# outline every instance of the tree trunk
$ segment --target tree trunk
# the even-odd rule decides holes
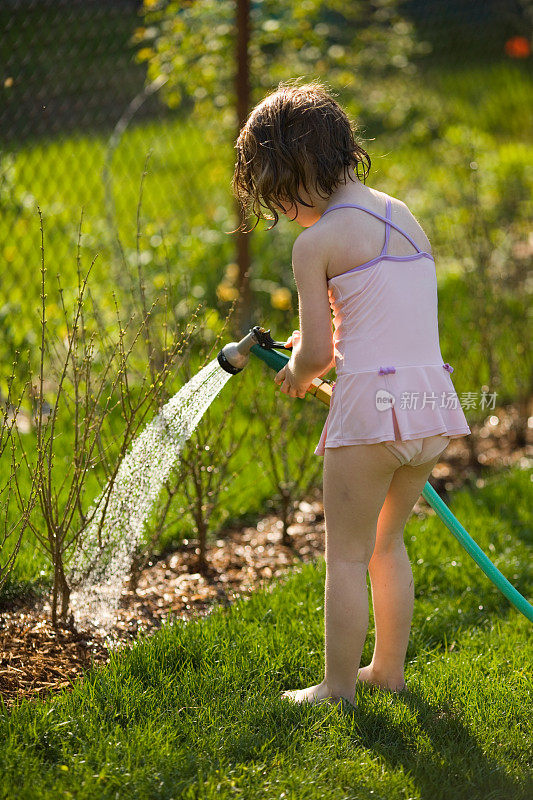
[[[249,275],[250,267],[249,236],[239,230],[237,234],[237,262],[239,269],[239,277],[238,281],[239,299],[236,312],[235,334],[238,339],[242,338],[249,331],[252,326],[252,306],[250,279]],[[241,221],[244,221],[244,217],[237,202],[237,214],[241,215]]]
[[[60,574],[59,572],[60,579],[61,601],[61,618],[65,623],[67,620],[67,616],[69,609],[69,605],[71,590],[66,579],[62,562],[61,561],[60,568]]]
[[[250,104],[249,53],[248,54],[250,31],[250,0],[237,0],[236,9],[236,88],[238,135],[247,118]],[[237,333],[246,334],[252,325],[252,303],[249,272],[250,268],[249,237],[240,230],[237,234],[236,251],[236,262],[239,268],[239,302],[237,307],[236,322]],[[245,221],[237,200],[236,200],[237,217],[241,223]]]
[[[58,575],[58,567],[57,562],[54,558],[54,572],[53,589],[52,596],[51,613],[52,623],[53,627],[57,627],[57,615],[58,593],[59,580]]]
[[[530,407],[532,403],[532,393],[528,392],[520,393],[517,403],[518,413],[518,418],[513,426],[512,425],[514,436],[514,446],[517,448],[522,448],[526,447],[528,443],[527,439],[528,423],[528,419],[530,415]]]
[[[56,530],[54,544],[54,577],[51,614],[52,618],[52,625],[57,628],[58,622],[58,609],[59,599],[61,599],[61,611],[59,617],[62,621],[66,621],[69,607],[69,603],[71,591],[65,575],[63,563],[63,554],[61,550],[60,535]]]

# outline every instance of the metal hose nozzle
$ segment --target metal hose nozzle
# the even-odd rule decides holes
[[[244,368],[248,362],[250,352],[253,346],[257,345],[265,350],[269,350],[274,347],[291,350],[293,347],[288,347],[283,343],[274,341],[270,336],[270,332],[259,326],[254,326],[245,337],[238,342],[231,342],[224,346],[218,354],[217,358],[220,365],[223,369],[231,374],[236,374]]]

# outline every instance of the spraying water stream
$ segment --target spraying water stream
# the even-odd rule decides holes
[[[112,626],[119,603],[124,581],[129,571],[136,545],[141,538],[145,524],[173,467],[177,463],[184,444],[192,434],[207,409],[232,375],[223,370],[215,358],[201,370],[169,400],[135,440],[119,467],[106,509],[105,505],[106,491],[102,493],[91,509],[95,514],[83,537],[83,546],[78,551],[71,567],[69,584],[75,586],[71,595],[71,607],[76,623],[82,627],[93,626],[107,634]],[[99,537],[98,530],[105,508],[105,517]]]

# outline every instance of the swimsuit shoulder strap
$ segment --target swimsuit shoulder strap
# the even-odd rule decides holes
[[[392,226],[406,237],[416,249],[418,254],[422,252],[416,243],[405,231],[392,221],[391,216],[391,201],[389,196],[387,194],[386,209],[386,217],[383,216],[361,205],[348,203],[339,204],[332,206],[325,211],[322,215],[323,216],[331,211],[341,208],[356,208],[365,211],[382,220],[386,223],[386,233],[385,244],[381,253],[380,257],[386,254],[389,240],[390,228]]]
[[[380,258],[388,253],[387,251],[391,226],[391,201],[389,196],[387,194],[386,199],[386,233],[384,246],[380,254]]]

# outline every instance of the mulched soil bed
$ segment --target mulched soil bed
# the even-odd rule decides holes
[[[300,502],[294,523],[289,527],[290,546],[282,544],[282,523],[276,516],[261,518],[256,525],[221,531],[217,539],[207,546],[207,558],[210,568],[208,577],[197,571],[197,549],[195,543],[185,540],[178,550],[153,562],[142,572],[135,592],[125,589],[115,624],[108,637],[98,630],[77,631],[64,624],[55,630],[51,623],[50,606],[46,597],[19,598],[0,614],[0,696],[8,708],[21,699],[47,696],[67,688],[92,665],[105,664],[109,659],[109,647],[129,646],[143,632],[156,631],[170,615],[185,621],[208,614],[220,604],[230,605],[240,596],[264,586],[289,570],[296,563],[312,561],[324,554],[324,517],[322,504],[318,496]],[[531,445],[518,449],[513,431],[517,421],[517,410],[513,407],[492,411],[483,424],[470,427],[476,440],[477,460],[473,460],[467,437],[451,441],[442,460],[435,467],[430,482],[446,503],[449,491],[465,484],[483,486],[480,470],[496,472],[518,463],[524,468],[531,464]],[[420,517],[435,514],[433,510],[421,496],[413,511]]]

